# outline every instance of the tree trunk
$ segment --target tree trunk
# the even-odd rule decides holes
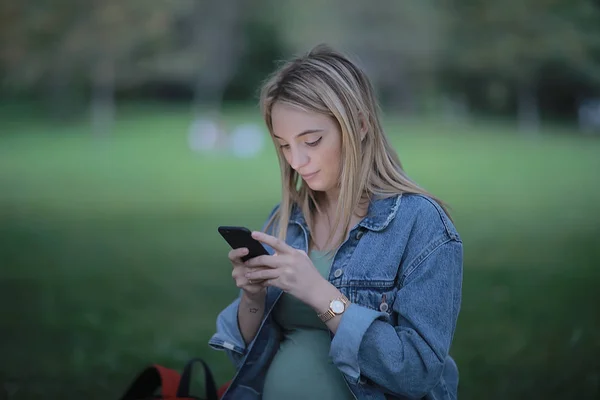
[[[536,89],[535,85],[531,82],[520,82],[517,88],[518,124],[520,132],[529,133],[535,133],[539,131],[540,123],[540,113]]]
[[[91,120],[93,133],[97,136],[104,136],[109,134],[114,124],[115,112],[115,66],[113,61],[108,58],[103,58],[93,67],[91,102]]]
[[[194,35],[196,54],[201,55],[197,68],[198,72],[195,83],[194,100],[192,105],[195,116],[199,116],[205,110],[218,114],[220,110],[225,90],[232,76],[236,69],[240,54],[240,43],[242,39],[239,33],[240,26],[241,4],[236,0],[207,3],[197,0],[195,8],[196,21],[202,21],[202,23],[197,23]]]
[[[223,148],[229,145],[228,137],[223,127],[221,116],[223,99],[226,88],[235,72],[241,51],[240,47],[242,38],[239,34],[240,15],[244,14],[240,10],[241,5],[238,0],[234,0],[208,3],[196,0],[194,12],[196,23],[194,33],[194,51],[198,58],[196,68],[198,72],[193,83],[194,95],[192,106],[193,121],[190,131],[192,137],[205,135],[210,136],[216,135],[210,148]]]
[[[228,81],[221,79],[217,79],[211,80],[204,76],[206,74],[202,74],[196,80],[194,88],[194,94],[192,107],[195,118],[204,115],[210,116],[213,118],[217,118],[220,113],[224,92]]]
[[[415,114],[417,108],[413,84],[410,79],[406,78],[406,74],[399,73],[396,81],[388,83],[389,87],[388,99],[390,108],[403,115],[411,115]]]
[[[54,121],[59,122],[74,116],[76,111],[81,111],[80,109],[76,110],[74,104],[74,95],[69,72],[65,66],[59,61],[55,61],[52,67],[50,79],[47,83],[47,103],[51,117]]]

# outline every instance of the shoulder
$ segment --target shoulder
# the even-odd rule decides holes
[[[280,203],[276,203],[272,208],[269,213],[268,213],[261,230],[266,233],[271,234],[274,227],[275,221],[276,218],[280,208]]]
[[[428,196],[420,194],[403,194],[399,196],[398,210],[394,219],[396,224],[405,225],[409,225],[412,232],[424,237],[434,237],[443,236],[450,240],[462,241],[454,224],[447,213],[437,201]]]
[[[282,208],[282,204],[283,203],[279,202],[272,207],[265,220],[261,231],[273,236],[278,236],[278,232],[280,227],[281,219],[284,218],[287,222],[286,226],[292,219],[292,218],[298,209],[296,205],[292,204],[291,211],[285,210],[285,208]]]
[[[459,272],[462,265],[462,251],[463,243],[451,219],[438,202],[434,199],[428,196],[420,194],[402,194],[399,198],[399,203],[396,215],[391,224],[396,241],[402,252],[401,266],[405,277],[411,275],[416,269],[420,265],[434,253],[445,252],[441,256],[447,259],[444,263],[454,265]]]
[[[274,216],[278,213],[281,206],[281,203],[276,203],[272,208],[267,217],[267,220],[271,219]]]

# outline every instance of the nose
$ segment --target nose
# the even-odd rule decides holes
[[[310,159],[307,153],[299,149],[295,149],[290,149],[288,162],[293,169],[297,171],[308,163]]]

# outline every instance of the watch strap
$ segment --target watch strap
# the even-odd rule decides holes
[[[342,294],[342,296],[334,299],[333,298],[332,302],[337,300],[341,301],[344,305],[344,310],[341,314],[337,314],[331,309],[331,305],[325,312],[318,314],[318,316],[321,320],[322,322],[326,322],[328,321],[337,315],[341,315],[346,309],[350,301],[349,300],[346,296]]]

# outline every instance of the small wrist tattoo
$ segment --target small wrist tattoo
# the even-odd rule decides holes
[[[257,308],[251,308],[249,309],[250,313],[257,313],[259,309]]]

